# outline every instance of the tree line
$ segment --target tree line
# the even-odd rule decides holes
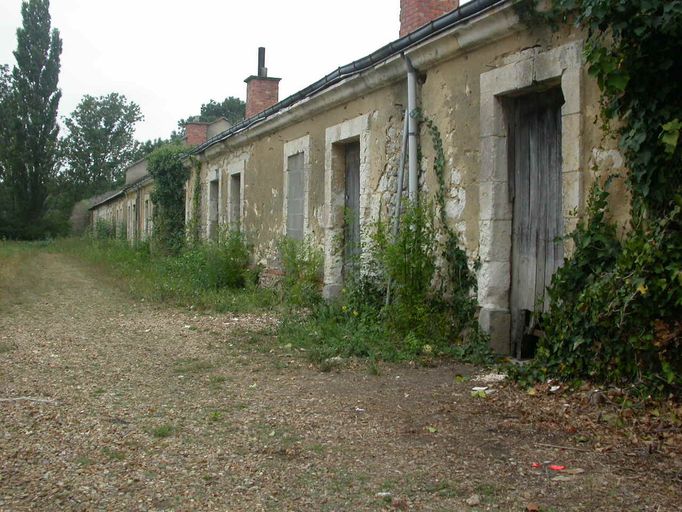
[[[185,124],[192,122],[211,122],[223,116],[234,124],[244,118],[245,104],[241,99],[229,97],[220,102],[211,100],[201,106],[200,113],[179,120],[177,128],[167,137],[141,142],[135,139],[135,126],[145,119],[138,104],[116,92],[98,96],[84,95],[72,113],[61,120],[65,132],[60,135],[59,114],[60,91],[59,80],[62,40],[58,29],[52,27],[48,0],[25,0],[21,8],[22,24],[17,30],[17,49],[13,52],[16,63],[12,67],[0,64],[0,239],[34,239],[67,234],[69,230],[68,219],[74,203],[115,188],[123,183],[125,168],[163,145],[182,143]]]

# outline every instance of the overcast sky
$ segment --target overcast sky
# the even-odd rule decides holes
[[[201,103],[233,96],[246,99],[245,77],[257,73],[257,47],[266,46],[266,65],[270,76],[280,77],[280,99],[296,92],[340,66],[362,57],[398,37],[400,0],[288,0],[231,1],[227,0],[51,0],[52,27],[59,28],[63,42],[60,83],[63,95],[60,106],[60,116],[67,116],[85,93],[96,96],[118,91],[139,105],[146,119],[137,126],[136,136],[141,140],[168,136],[180,119],[199,113]],[[14,64],[13,51],[16,47],[16,29],[21,23],[21,0],[0,0],[0,64]]]
[[[230,95],[245,99],[246,85],[243,80],[257,71],[257,47],[266,46],[266,65],[270,76],[281,77],[280,99],[298,91],[339,66],[360,58],[398,37],[399,0],[345,0],[336,2],[315,0],[269,0],[247,1],[205,0],[51,0],[52,26],[59,29],[63,43],[60,84],[63,94],[60,106],[60,116],[69,115],[84,94],[101,95],[117,91],[139,104],[146,119],[136,127],[139,140],[168,136],[180,118],[199,113],[200,105],[212,99],[221,100]],[[0,0],[0,63],[14,65],[13,53],[16,46],[16,29],[21,23],[21,0]]]

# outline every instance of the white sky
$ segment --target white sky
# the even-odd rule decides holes
[[[366,55],[398,37],[400,0],[261,0],[257,1],[203,0],[51,0],[52,26],[59,29],[63,43],[61,62],[60,85],[63,94],[60,106],[60,116],[67,116],[85,93],[97,96],[117,91],[139,105],[146,119],[137,125],[136,135],[139,140],[168,136],[180,118],[199,113],[201,103],[233,96],[245,99],[246,85],[242,80],[257,72],[257,47],[266,46],[266,64],[269,76],[281,77],[280,99],[298,91],[336,68]],[[13,51],[16,47],[16,29],[21,23],[21,0],[0,0],[0,64],[14,64]]]

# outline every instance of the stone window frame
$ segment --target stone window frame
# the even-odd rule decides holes
[[[283,147],[283,164],[282,168],[283,176],[283,190],[282,223],[281,232],[284,237],[287,233],[288,202],[288,161],[289,157],[303,152],[303,195],[304,199],[303,210],[303,230],[304,238],[308,236],[309,232],[309,202],[311,143],[311,138],[309,134],[296,139],[286,142]]]
[[[344,144],[360,141],[360,219],[361,227],[368,214],[370,205],[370,195],[368,183],[370,175],[370,114],[364,114],[325,129],[324,213],[324,284],[323,293],[326,298],[333,298],[339,294],[343,285],[343,248],[339,241],[343,236],[345,197],[345,169],[341,168],[339,151]],[[365,234],[361,228],[361,242],[365,242],[364,238]]]
[[[499,353],[509,353],[511,349],[510,315],[512,221],[513,210],[508,191],[507,125],[503,103],[505,98],[553,85],[561,87],[565,102],[561,109],[562,132],[561,137],[562,163],[562,214],[564,221],[564,233],[569,232],[577,225],[577,217],[584,198],[582,174],[582,123],[583,113],[582,98],[584,94],[582,80],[582,41],[575,41],[544,52],[535,48],[517,53],[506,59],[506,64],[480,75],[481,168],[479,184],[479,251],[481,264],[478,281],[478,300],[481,307],[479,321],[483,329],[491,335],[491,347]],[[570,246],[565,245],[565,254],[570,253]]]
[[[227,222],[228,226],[232,229],[234,224],[234,219],[232,219],[232,176],[239,174],[240,176],[240,199],[239,210],[240,222],[239,227],[240,231],[243,231],[244,212],[245,196],[244,198],[245,183],[246,159],[243,158],[228,164],[226,171],[227,182],[226,191],[227,197],[225,202],[226,208],[225,214],[223,214],[223,222]],[[220,191],[222,192],[224,186],[220,185]],[[222,198],[219,203],[222,204]]]

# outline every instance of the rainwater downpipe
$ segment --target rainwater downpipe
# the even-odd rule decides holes
[[[418,196],[418,122],[415,116],[417,107],[417,71],[413,66],[410,59],[407,55],[403,54],[404,59],[407,67],[407,116],[409,117],[408,128],[408,196],[411,202],[417,202]]]
[[[411,202],[415,202],[418,198],[418,140],[418,124],[415,116],[417,105],[417,73],[408,56],[403,53],[402,55],[407,67],[407,106],[405,117],[403,142],[399,164],[397,184],[396,206],[394,214],[393,236],[394,240],[399,233],[402,195],[403,190],[405,152],[407,148],[408,162],[408,196]],[[390,277],[387,284],[386,305],[390,304],[391,292],[391,282]]]

